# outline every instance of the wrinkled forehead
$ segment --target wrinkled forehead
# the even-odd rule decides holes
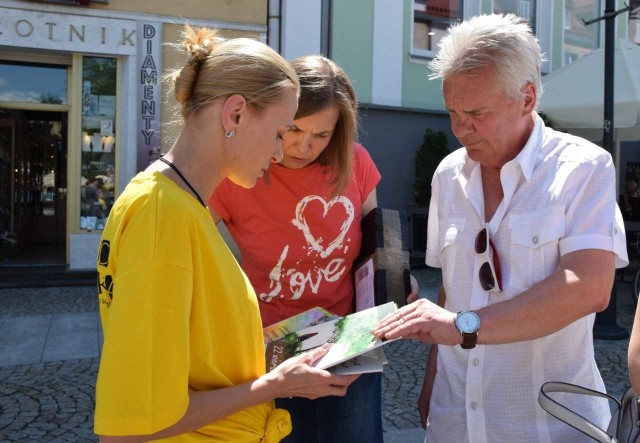
[[[443,81],[443,92],[445,103],[454,100],[459,101],[461,100],[475,102],[481,102],[490,97],[500,96],[501,97],[508,97],[506,88],[492,69],[485,68],[462,74],[447,76]]]

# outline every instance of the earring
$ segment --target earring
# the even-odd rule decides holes
[[[227,138],[231,138],[231,137],[235,136],[235,132],[234,130],[230,130],[225,133],[225,134]]]

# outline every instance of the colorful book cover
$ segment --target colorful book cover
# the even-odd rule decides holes
[[[373,350],[388,342],[375,338],[371,332],[374,326],[385,316],[397,310],[397,306],[393,301],[383,305],[370,308],[347,316],[304,328],[288,334],[282,338],[268,343],[266,347],[266,362],[268,371],[272,370],[285,360],[301,353],[318,347],[327,344],[329,348],[328,352],[316,362],[315,366],[321,369],[327,369]]]
[[[289,334],[301,329],[335,319],[339,318],[339,317],[322,308],[316,307],[269,326],[268,326],[263,329],[263,335],[265,344],[282,338]]]

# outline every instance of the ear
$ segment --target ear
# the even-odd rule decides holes
[[[533,82],[529,82],[523,87],[524,103],[523,114],[529,114],[536,109],[537,101],[537,91],[535,86]]]
[[[222,109],[222,123],[225,132],[232,130],[235,130],[246,116],[247,108],[247,103],[245,98],[239,94],[233,94],[225,99]]]

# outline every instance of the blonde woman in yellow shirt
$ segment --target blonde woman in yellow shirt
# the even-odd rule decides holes
[[[174,75],[175,94],[186,124],[169,153],[135,176],[114,205],[102,237],[98,259],[100,311],[104,333],[104,343],[96,390],[95,431],[103,442],[133,442],[164,439],[177,442],[214,441],[275,443],[292,430],[288,413],[273,407],[273,399],[294,396],[313,398],[329,395],[344,395],[354,376],[339,376],[309,366],[326,351],[322,348],[286,362],[266,375],[260,316],[254,291],[216,229],[204,203],[224,177],[246,188],[254,187],[258,179],[268,173],[270,163],[282,160],[282,135],[290,129],[297,107],[299,80],[290,65],[268,46],[250,39],[219,40],[211,30],[186,28],[183,44],[190,56],[185,66]]]

